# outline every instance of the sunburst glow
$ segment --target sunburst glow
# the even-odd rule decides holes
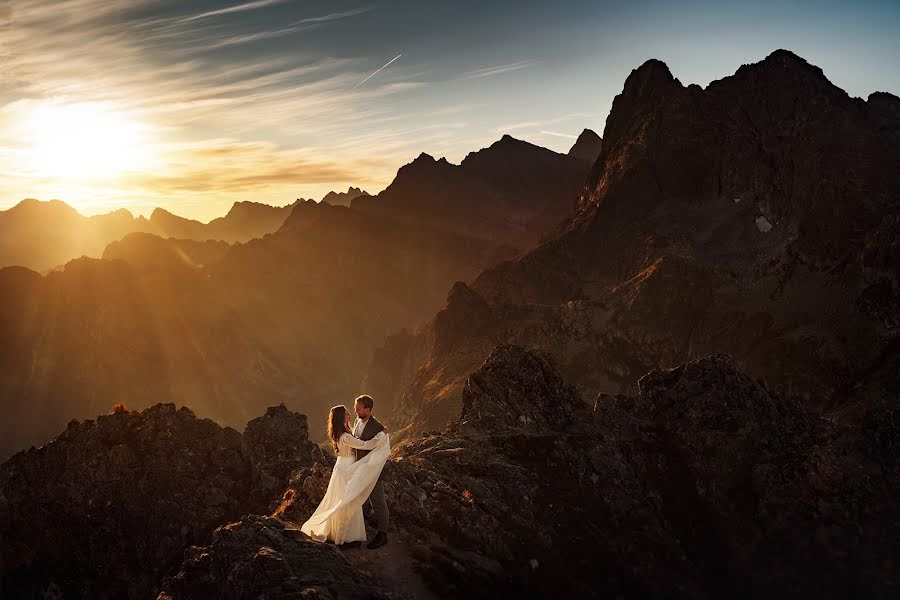
[[[142,125],[112,106],[101,103],[78,103],[68,104],[49,102],[36,105],[25,118],[23,127],[29,149],[29,161],[35,172],[43,176],[68,179],[106,179],[113,178],[127,171],[141,168],[147,160],[147,142]]]

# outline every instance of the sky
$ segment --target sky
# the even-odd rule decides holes
[[[375,194],[389,184],[399,167],[425,152],[455,163],[506,134],[565,153],[585,127],[601,133],[610,107],[628,74],[650,57],[665,61],[682,83],[705,85],[782,47],[820,67],[835,85],[860,98],[878,90],[900,95],[900,0],[843,2],[791,0],[732,3],[723,0],[643,1],[376,1],[370,2],[255,0],[221,2],[73,0],[0,0],[0,210],[29,197],[62,199],[87,215],[123,208],[146,216],[157,206],[204,222],[226,213],[235,201],[249,200],[280,205],[357,185]]]

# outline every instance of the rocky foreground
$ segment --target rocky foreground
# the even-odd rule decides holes
[[[809,414],[743,372],[729,355],[713,355],[641,377],[638,396],[600,395],[592,407],[562,378],[550,355],[503,344],[465,382],[461,416],[445,431],[428,433],[398,449],[384,471],[395,543],[401,544],[430,594],[442,597],[557,596],[589,597],[897,597],[900,482],[897,407],[887,399],[840,425]],[[2,538],[2,593],[3,597],[316,598],[397,598],[410,596],[376,568],[378,551],[338,548],[309,541],[297,530],[319,501],[330,477],[332,459],[308,441],[305,417],[277,406],[249,424],[243,434],[166,403],[138,412],[112,414],[76,423],[44,447],[18,453],[0,467],[0,534]],[[367,568],[353,557],[365,553]]]

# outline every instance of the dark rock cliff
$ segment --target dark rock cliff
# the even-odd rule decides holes
[[[852,98],[825,78],[821,70],[789,52],[780,50],[704,88],[682,85],[662,62],[653,59],[633,71],[615,99],[604,132],[602,150],[569,222],[551,239],[520,256],[483,272],[463,294],[456,283],[445,306],[408,345],[419,369],[404,368],[411,356],[400,356],[394,372],[405,374],[395,425],[416,432],[440,428],[450,422],[461,407],[462,382],[496,344],[513,343],[547,351],[557,359],[565,376],[588,398],[600,392],[634,394],[642,374],[712,353],[729,352],[755,377],[763,377],[775,391],[825,413],[877,400],[900,363],[896,307],[900,298],[896,237],[900,213],[900,100],[889,94],[874,94],[867,100]]]
[[[37,597],[55,590],[67,597],[147,597],[159,590],[160,578],[179,564],[185,547],[207,541],[212,530],[250,511],[265,514],[279,497],[292,470],[323,460],[320,449],[307,440],[306,417],[286,410],[283,406],[270,408],[265,415],[248,423],[244,433],[195,416],[186,406],[176,410],[175,404],[157,404],[143,411],[118,412],[82,422],[72,421],[64,432],[42,447],[19,452],[0,466],[0,537],[2,541],[2,588],[4,597]]]

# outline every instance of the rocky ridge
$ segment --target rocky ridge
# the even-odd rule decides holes
[[[392,513],[392,543],[403,550],[429,591],[441,597],[588,596],[707,598],[894,597],[900,584],[893,566],[898,555],[900,468],[896,398],[886,398],[850,425],[824,419],[772,392],[764,383],[745,374],[731,355],[713,355],[641,377],[637,396],[599,394],[592,406],[561,375],[551,355],[501,344],[465,382],[462,413],[445,431],[427,433],[398,449],[385,468],[385,487]],[[324,495],[334,459],[306,441],[305,417],[276,406],[249,424],[243,435],[166,404],[138,413],[118,413],[72,426],[46,446],[20,453],[0,467],[4,593],[59,593],[84,598],[104,590],[143,598],[157,589],[161,600],[211,595],[226,597],[305,595],[327,598],[402,598],[410,594],[353,554],[371,551],[313,543],[297,530]]]

